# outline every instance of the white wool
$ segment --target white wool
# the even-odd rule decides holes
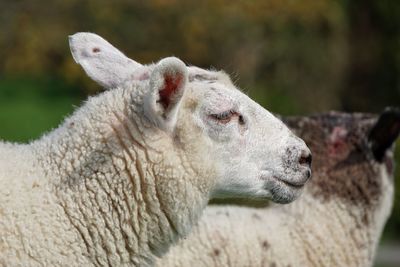
[[[372,225],[359,227],[361,223],[350,216],[346,204],[334,202],[321,203],[310,197],[304,192],[302,197],[296,202],[289,204],[292,208],[280,207],[266,208],[262,209],[233,206],[220,207],[216,206],[209,206],[203,213],[203,217],[187,238],[182,240],[160,259],[157,260],[156,266],[163,267],[182,267],[187,266],[206,267],[229,266],[233,267],[256,266],[274,266],[278,267],[297,266],[317,267],[324,266],[336,266],[363,267],[372,266],[376,249],[383,226],[387,219],[387,214],[378,218]],[[386,213],[391,209],[392,198],[389,197],[382,210]],[[389,187],[386,193],[393,196],[393,188]]]
[[[160,256],[178,239],[186,235],[198,219],[209,199],[223,196],[251,197],[284,202],[291,202],[301,193],[301,186],[293,188],[277,178],[263,175],[263,170],[267,169],[288,183],[305,183],[309,177],[309,166],[300,162],[300,158],[310,153],[303,141],[295,136],[283,123],[238,90],[224,73],[188,68],[178,58],[166,58],[153,65],[144,66],[129,59],[99,36],[89,33],[79,33],[70,37],[71,50],[75,59],[92,79],[106,87],[107,91],[91,98],[60,126],[38,140],[26,145],[0,143],[0,266],[150,266],[156,257]]]

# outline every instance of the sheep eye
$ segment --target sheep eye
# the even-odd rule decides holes
[[[237,114],[236,112],[232,110],[229,110],[221,113],[211,114],[210,117],[215,120],[219,122],[220,123],[226,124],[226,123],[230,122],[230,121],[234,115],[238,115]]]

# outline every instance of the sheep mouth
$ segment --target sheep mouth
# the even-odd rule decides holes
[[[289,181],[285,179],[283,175],[280,175],[268,170],[267,169],[267,173],[263,173],[260,178],[266,181],[276,181],[274,182],[288,187],[297,190],[295,189],[300,189],[304,187],[308,180],[308,178],[303,181]]]
[[[273,176],[274,179],[280,182],[281,182],[287,186],[290,187],[297,189],[301,189],[303,186],[304,188],[304,186],[306,182],[292,182],[282,179],[277,176]]]

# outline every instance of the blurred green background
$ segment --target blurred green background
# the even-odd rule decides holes
[[[142,63],[154,62],[165,56],[176,55],[188,63],[202,67],[226,70],[243,90],[271,111],[286,115],[308,114],[334,109],[348,111],[379,112],[387,105],[400,105],[400,2],[396,0],[301,0],[255,0],[230,1],[226,0],[184,1],[150,0],[146,1],[66,0],[41,1],[29,0],[2,1],[0,8],[0,139],[11,141],[24,142],[37,138],[54,127],[89,95],[100,90],[99,86],[87,78],[79,66],[75,64],[69,52],[67,36],[78,31],[90,31],[98,33],[114,44],[132,58]],[[384,242],[400,243],[400,171],[397,171],[397,192],[393,214],[385,230]],[[400,150],[395,157],[400,163]]]

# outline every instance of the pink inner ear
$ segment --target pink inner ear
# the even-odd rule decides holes
[[[183,79],[183,76],[178,74],[178,75],[171,76],[173,75],[166,75],[164,78],[164,88],[159,91],[160,97],[160,98],[159,102],[163,105],[164,109],[168,108],[175,93],[179,88]]]

